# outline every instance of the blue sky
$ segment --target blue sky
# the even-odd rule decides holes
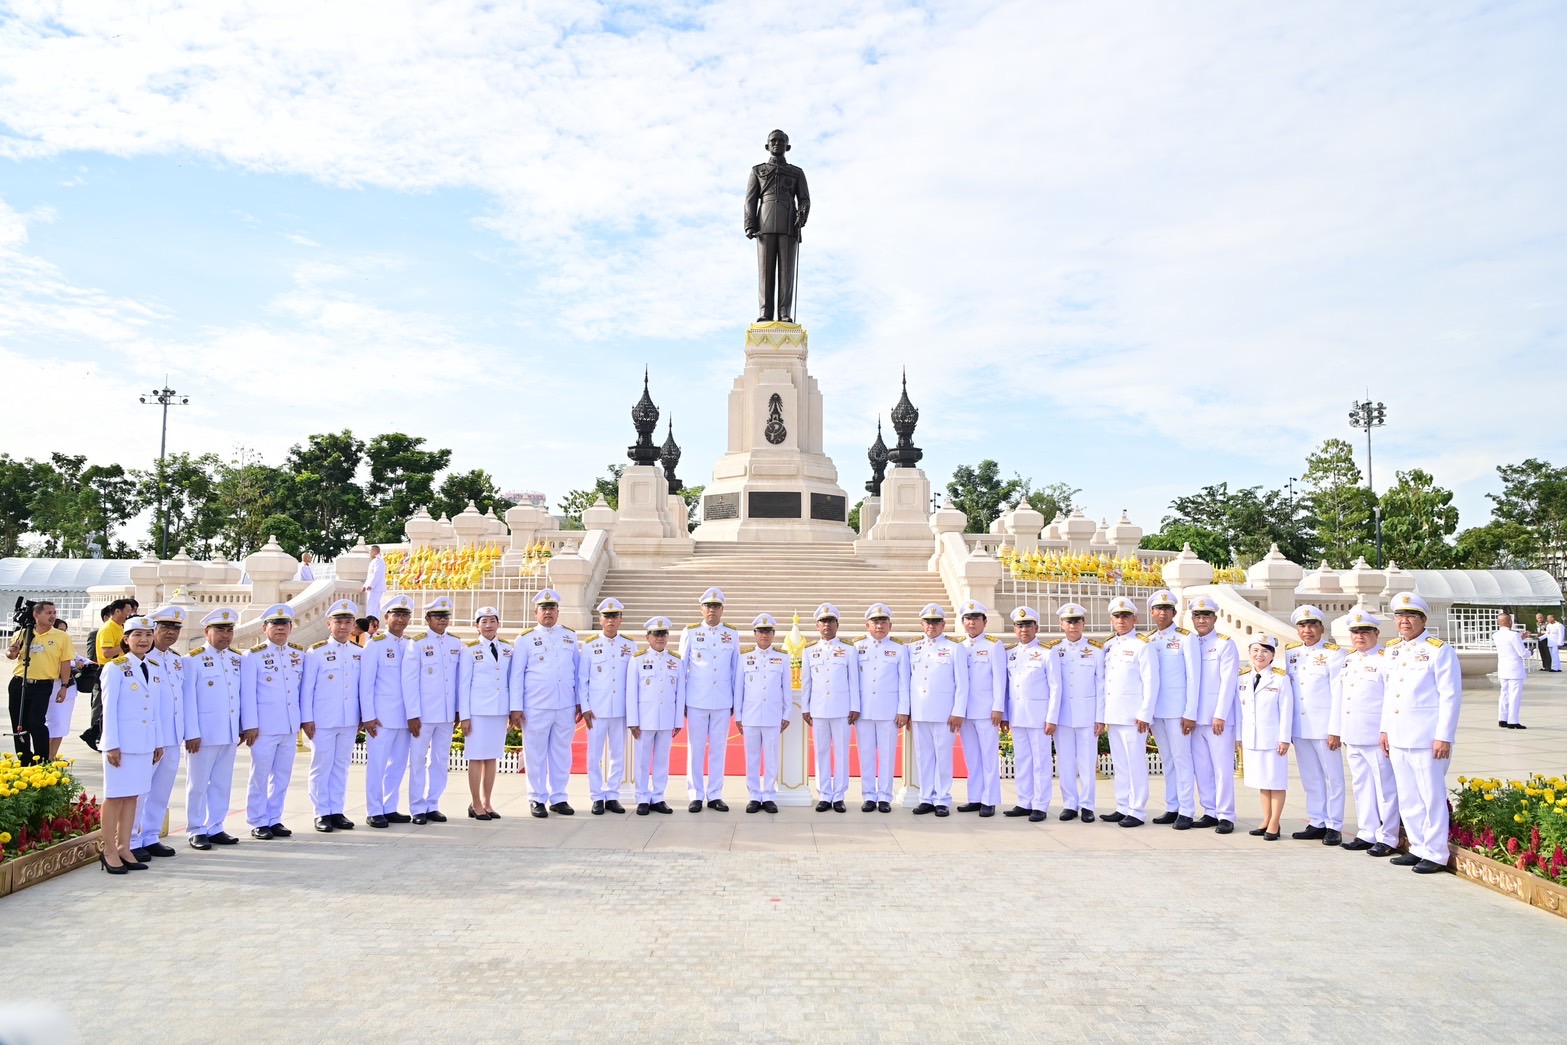
[[[851,495],[866,479],[864,452],[906,366],[933,481],[986,456],[1039,482],[1070,481],[1093,516],[1125,509],[1152,530],[1171,498],[1213,482],[1282,486],[1323,437],[1347,436],[1347,404],[1367,390],[1389,408],[1376,448],[1378,487],[1417,465],[1457,490],[1464,526],[1485,522],[1497,464],[1534,456],[1567,461],[1564,324],[1567,16],[1553,3],[1213,4],[987,3],[198,5],[12,3],[0,12],[0,366],[71,390],[68,421],[49,399],[6,396],[0,448],[24,456],[63,450],[144,465],[157,453],[156,413],[135,400],[164,377],[195,401],[171,417],[170,448],[231,454],[242,445],[275,462],[310,431],[408,431],[454,450],[454,463],[557,498],[623,458],[643,366],[685,452],[681,477],[699,484],[724,447],[726,393],[741,364],[742,329],[754,316],[754,254],[739,225],[745,175],[770,127],[788,129],[813,189],[799,307],[826,404],[826,444]]]

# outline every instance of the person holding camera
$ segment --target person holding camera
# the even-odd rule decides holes
[[[72,684],[71,663],[75,655],[72,643],[66,632],[55,627],[57,612],[54,602],[40,601],[27,606],[19,606],[16,621],[19,629],[7,647],[6,659],[17,662],[9,688],[9,711],[15,749],[23,765],[49,760],[50,738],[47,715],[56,684],[65,690]]]

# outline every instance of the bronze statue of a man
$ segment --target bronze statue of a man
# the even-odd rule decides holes
[[[744,227],[747,237],[757,240],[760,313],[758,322],[778,320],[793,323],[793,306],[798,267],[798,247],[810,207],[809,193],[803,170],[785,161],[784,154],[790,149],[789,138],[783,131],[775,129],[769,133],[765,146],[770,159],[752,168],[746,189]]]

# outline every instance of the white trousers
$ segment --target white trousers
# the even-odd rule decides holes
[[[727,708],[714,710],[687,707],[688,793],[691,800],[715,801],[722,797],[731,711]]]
[[[967,771],[967,795],[969,803],[993,806],[999,804],[1000,796],[999,729],[987,716],[983,718],[963,718],[960,733]]]
[[[139,798],[131,842],[133,849],[157,844],[164,819],[168,811],[184,745],[177,743],[165,747],[163,756],[153,768],[150,791]]]
[[[919,779],[921,783],[920,802],[940,806],[950,806],[953,775],[953,735],[946,721],[934,722],[916,721],[911,723],[914,735],[914,747]]]
[[[777,766],[780,753],[780,727],[751,726],[744,729],[748,797],[754,801],[776,801]]]
[[[1499,679],[1500,691],[1498,710],[1498,720],[1511,724],[1518,724],[1521,704],[1523,685],[1523,679]],[[53,735],[53,726],[51,725],[51,735]]]
[[[1355,798],[1358,826],[1357,836],[1368,842],[1396,846],[1399,839],[1399,809],[1397,787],[1390,759],[1382,753],[1379,745],[1355,745],[1345,744]]]
[[[620,786],[625,774],[626,718],[622,716],[611,718],[595,717],[588,733],[587,768],[592,801],[621,800]]]
[[[296,748],[295,733],[259,734],[250,748],[251,765],[248,778],[247,821],[252,828],[270,826],[281,822],[282,811],[294,764]]]
[[[381,617],[381,604],[385,595],[385,587],[377,587],[363,593],[365,598],[365,616]]]
[[[635,747],[635,785],[637,802],[651,804],[664,801],[669,772],[670,747],[674,730],[652,730],[643,728]]]
[[[1044,727],[1028,727],[1012,726],[1011,731],[1014,748],[1014,776],[1018,806],[1032,810],[1048,811],[1052,785],[1052,739],[1045,734]],[[1063,793],[1068,786],[1066,776],[1062,776]],[[1069,801],[1068,808],[1076,808]]]
[[[1145,736],[1133,725],[1121,725],[1109,724],[1107,730],[1110,742],[1116,798],[1116,812],[1146,821],[1148,795],[1148,773]]]
[[[862,800],[891,802],[896,758],[897,728],[895,720],[872,720],[861,717],[855,724],[862,789]]]
[[[1449,820],[1445,779],[1450,760],[1434,758],[1430,746],[1415,749],[1391,747],[1391,762],[1396,782],[1399,811],[1409,843],[1410,852],[1422,858],[1445,864],[1449,858],[1448,838]]]
[[[1150,724],[1160,753],[1165,786],[1165,809],[1184,816],[1196,817],[1196,798],[1191,736],[1183,733],[1181,718],[1157,718]]]
[[[367,764],[366,779],[367,815],[382,815],[399,811],[399,796],[407,767],[411,735],[407,728],[390,728],[383,724],[378,728],[378,736],[367,736],[366,743]]]
[[[346,805],[347,775],[358,727],[341,727],[325,728],[317,727],[312,742],[312,752],[308,776],[308,794],[317,817],[344,814]]]
[[[849,720],[845,716],[833,718],[812,717],[816,766],[818,801],[841,802],[846,796],[849,774],[848,766]]]
[[[1097,737],[1092,726],[1069,727],[1058,725],[1054,740],[1056,771],[1064,808],[1092,811],[1096,801],[1098,752]],[[1034,808],[1049,811],[1049,771],[1047,766],[1043,802]],[[1015,725],[1012,732],[1017,733]]]
[[[422,722],[419,737],[410,737],[409,752],[409,789],[411,814],[427,813],[438,810],[439,801],[447,785],[453,729],[453,722]]]
[[[576,727],[576,708],[540,709],[528,711],[523,732],[526,761],[525,767],[530,800],[548,805],[564,802],[571,768],[571,746]]]
[[[231,796],[233,771],[237,748],[237,744],[210,744],[203,741],[198,751],[187,756],[187,832],[191,835],[203,834],[210,835],[222,832]]]
[[[1220,820],[1235,821],[1235,770],[1234,761],[1236,730],[1232,723],[1226,722],[1224,735],[1214,735],[1211,718],[1205,723],[1200,721],[1190,738],[1193,769],[1198,798],[1205,814]]]
[[[1295,737],[1293,741],[1297,766],[1306,797],[1307,819],[1310,826],[1325,827],[1334,830],[1342,830],[1345,806],[1345,793],[1342,749],[1335,751],[1328,749],[1327,740]]]

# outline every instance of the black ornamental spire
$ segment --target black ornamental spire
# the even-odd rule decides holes
[[[913,444],[913,436],[919,417],[919,412],[910,401],[907,394],[907,381],[905,368],[902,384],[902,393],[898,402],[891,411],[891,420],[898,438],[896,446],[888,455],[888,460],[897,468],[914,467],[923,457],[922,451]]]
[[[662,462],[669,492],[677,493],[682,490],[683,484],[676,476],[676,470],[682,454],[681,449],[674,439],[672,429],[672,415],[668,422],[668,429],[665,440],[660,449],[660,458]]]
[[[872,496],[879,497],[889,456],[887,448],[883,440],[881,422],[878,415],[876,440],[869,448],[867,455],[872,471],[872,477],[865,485],[866,491]]]
[[[660,449],[652,443],[653,433],[660,415],[658,409],[651,399],[649,389],[647,368],[645,368],[643,394],[631,411],[631,416],[637,435],[637,441],[628,448],[628,457],[634,465],[643,466],[656,465],[660,459]]]

